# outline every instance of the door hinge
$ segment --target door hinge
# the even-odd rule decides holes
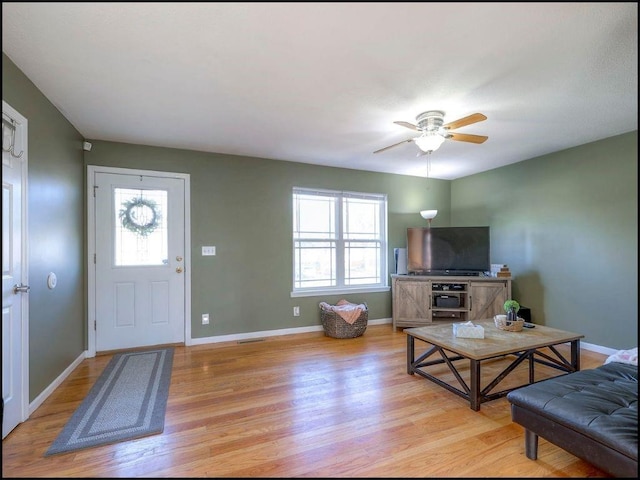
[[[96,191],[99,187],[96,185],[94,185],[93,188],[93,195],[95,199],[96,196]]]
[[[93,258],[93,263],[96,264],[97,260],[97,255],[95,252]]]
[[[94,330],[97,330],[97,320],[94,320]]]

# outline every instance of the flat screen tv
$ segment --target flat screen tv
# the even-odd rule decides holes
[[[407,229],[407,270],[409,274],[436,275],[479,275],[483,272],[490,270],[490,231],[488,226],[471,227],[411,227]]]

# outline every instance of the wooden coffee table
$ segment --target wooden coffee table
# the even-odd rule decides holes
[[[454,337],[452,323],[405,329],[407,336],[407,374],[417,374],[470,401],[471,410],[479,411],[481,403],[505,396],[508,392],[524,385],[493,392],[499,383],[517,367],[527,359],[529,368],[529,384],[535,383],[534,366],[537,362],[561,371],[565,374],[580,370],[580,340],[584,335],[538,325],[530,329],[525,328],[520,332],[509,332],[498,329],[492,320],[473,321],[473,325],[481,325],[484,329],[484,339]],[[513,360],[504,369],[483,388],[481,388],[481,363],[500,357]],[[462,388],[455,386],[428,372],[427,368],[442,364],[446,364]],[[469,362],[469,386],[454,363],[461,360]],[[565,358],[555,347],[570,342],[570,359]],[[427,350],[416,358],[416,339],[428,344]],[[427,359],[437,354],[439,358]]]

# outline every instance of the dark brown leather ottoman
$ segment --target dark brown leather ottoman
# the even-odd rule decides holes
[[[511,404],[512,420],[525,428],[525,451],[527,458],[537,460],[538,440],[539,436],[603,470],[613,476],[638,478],[638,366],[614,362],[592,369],[580,371],[538,382],[510,392],[506,397]]]

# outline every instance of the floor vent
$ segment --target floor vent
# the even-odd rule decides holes
[[[253,339],[249,339],[239,340],[238,339],[237,344],[241,344],[248,343],[264,341],[266,339],[264,338],[255,338]]]

